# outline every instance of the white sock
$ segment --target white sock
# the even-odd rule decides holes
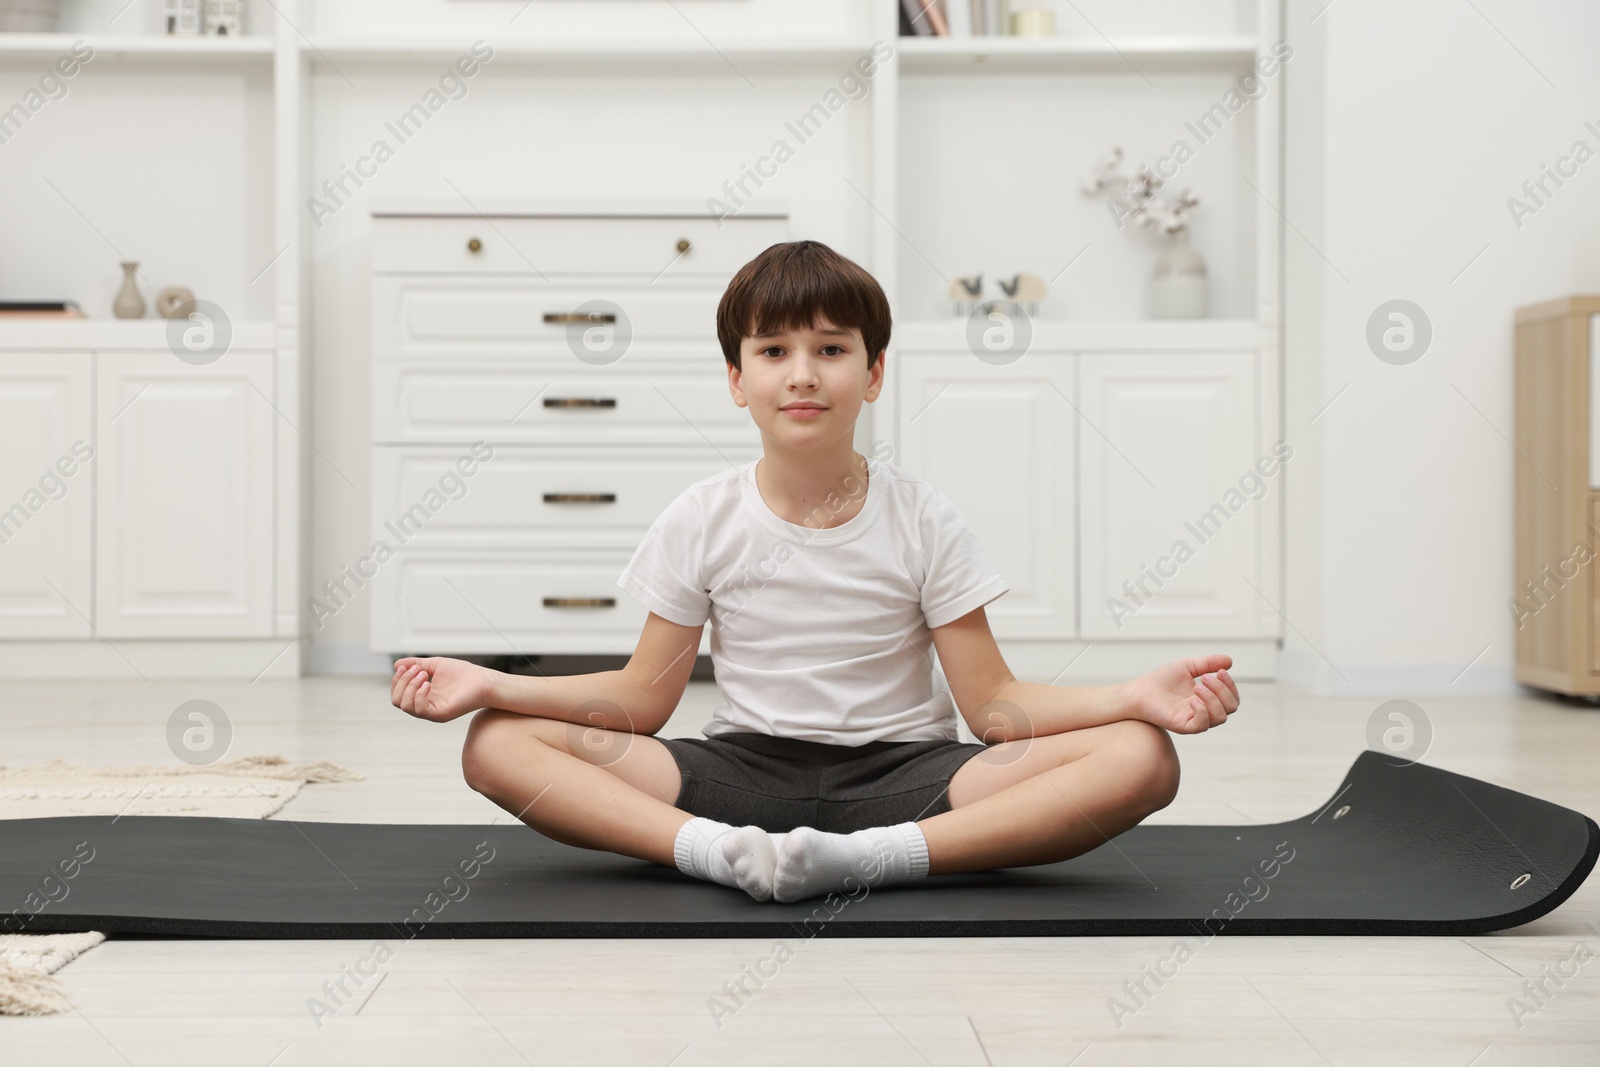
[[[900,824],[868,828],[849,834],[833,834],[806,826],[789,833],[779,851],[773,879],[773,899],[786,904],[832,891],[846,891],[854,883],[874,887],[892,885],[928,875],[928,853],[926,839],[914,821]]]
[[[771,900],[777,848],[782,842],[782,835],[772,835],[756,826],[734,827],[728,824],[700,817],[695,817],[683,824],[675,840],[674,861],[678,870],[697,878],[744,890],[758,901]]]

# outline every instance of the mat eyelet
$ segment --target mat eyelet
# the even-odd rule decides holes
[[[1333,813],[1332,818],[1336,820],[1342,817],[1351,810],[1350,805],[1343,805]]]
[[[1530,881],[1531,875],[1525,872],[1516,877],[1510,884],[1510,889],[1515,890]]]

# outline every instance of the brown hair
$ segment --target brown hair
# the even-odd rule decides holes
[[[843,329],[859,329],[867,349],[869,370],[888,344],[891,328],[890,306],[880,285],[864,268],[818,241],[802,240],[773,244],[740,269],[731,280],[720,301],[716,315],[717,334],[727,362],[740,370],[740,344],[744,337],[763,333],[814,328],[821,318]]]

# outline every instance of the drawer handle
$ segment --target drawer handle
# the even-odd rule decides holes
[[[543,406],[547,408],[570,407],[614,408],[618,405],[615,398],[568,398],[550,397],[544,399]]]
[[[468,250],[473,253],[477,253],[481,251],[482,243],[477,237],[472,237],[467,243]]]
[[[687,238],[682,238],[677,241],[676,248],[679,253],[687,253],[691,247],[691,243]]]
[[[612,597],[544,597],[542,601],[544,607],[610,607],[615,606],[616,600]]]
[[[595,312],[548,312],[543,314],[543,321],[548,324],[601,323],[616,323],[616,317],[615,313],[593,311]]]
[[[544,503],[612,503],[616,501],[616,493],[543,493],[543,499]]]

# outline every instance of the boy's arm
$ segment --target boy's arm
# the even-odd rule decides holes
[[[1140,719],[1179,733],[1197,733],[1222,722],[1239,705],[1237,687],[1224,669],[1233,663],[1225,654],[1179,660],[1128,682],[1104,686],[1075,688],[1018,681],[1008,670],[991,632],[982,606],[948,624],[931,630],[939,660],[958,708],[974,735],[988,744],[1102,725],[1124,719]],[[1199,689],[1193,683],[1204,676]]]
[[[530,676],[496,672],[487,707],[591,726],[640,733],[654,733],[662,724],[656,722],[656,706],[647,702],[647,696],[624,669],[579,675],[559,676]]]
[[[496,672],[488,706],[583,725],[653,735],[661,729],[676,710],[693,669],[704,625],[691,627],[673,623],[651,612],[629,663],[619,670],[571,676],[535,677]]]
[[[1129,717],[1121,686],[1074,688],[1028,683],[1017,680],[1006,665],[991,632],[983,606],[949,623],[931,630],[940,663],[958,708],[974,735],[986,745],[1100,725]]]

